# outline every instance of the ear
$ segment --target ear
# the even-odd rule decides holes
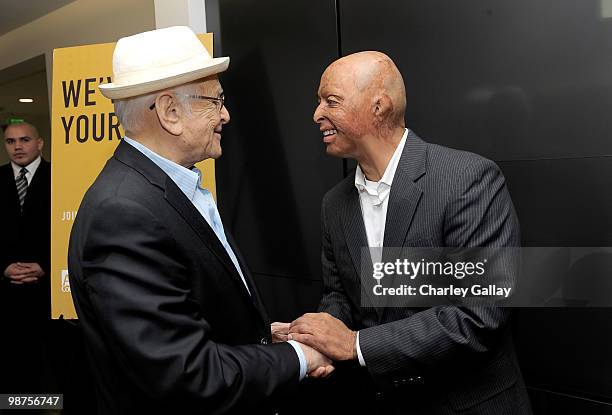
[[[38,151],[41,151],[43,148],[44,144],[44,140],[42,138],[38,138],[38,142],[37,147],[38,147]]]
[[[173,95],[168,92],[167,93],[163,93],[157,96],[155,102],[155,110],[161,126],[169,133],[176,136],[181,135],[184,129],[184,112],[183,108]]]
[[[375,102],[373,109],[374,115],[377,120],[382,121],[388,118],[393,111],[393,103],[390,97],[386,94],[382,94],[376,97]]]

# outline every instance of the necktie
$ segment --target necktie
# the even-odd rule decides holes
[[[22,211],[25,198],[27,191],[28,183],[26,178],[26,174],[28,171],[25,167],[20,170],[20,174],[16,179],[16,185],[20,204]]]

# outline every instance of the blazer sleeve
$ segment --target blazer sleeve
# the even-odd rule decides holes
[[[422,374],[454,361],[468,362],[491,350],[498,344],[509,321],[510,313],[508,309],[483,305],[466,307],[438,306],[421,311],[407,318],[365,329],[360,331],[360,346],[367,368],[376,381],[384,383],[413,374]],[[480,159],[467,167],[458,180],[455,193],[448,204],[445,218],[445,245],[452,247],[516,247],[520,245],[519,225],[503,176],[497,166],[489,160]]]
[[[328,203],[327,202],[327,197],[323,199],[321,212],[322,236],[322,251],[321,255],[322,271],[323,295],[318,308],[318,312],[326,312],[344,322],[347,327],[354,327],[349,300],[342,283],[335,260],[330,236],[326,211]]]
[[[83,241],[82,262],[82,280],[94,314],[106,341],[106,345],[118,359],[126,374],[148,394],[177,405],[201,408],[202,413],[222,412],[236,404],[260,403],[280,388],[299,384],[299,360],[292,346],[288,344],[231,346],[214,342],[210,338],[211,327],[201,314],[199,304],[191,295],[188,271],[184,265],[187,262],[166,228],[147,208],[132,200],[113,197],[98,204]]]

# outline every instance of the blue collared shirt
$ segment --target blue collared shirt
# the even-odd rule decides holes
[[[219,240],[222,244],[233,263],[249,293],[250,291],[236,256],[229,244],[226,237],[220,216],[211,193],[200,186],[201,180],[201,171],[194,166],[191,170],[182,166],[159,155],[140,143],[126,136],[124,140],[146,156],[163,170],[175,183],[196,208],[212,229]]]
[[[210,226],[228,254],[240,276],[249,294],[251,294],[237,258],[227,240],[221,219],[212,194],[208,190],[201,187],[201,174],[200,170],[194,167],[190,170],[178,164],[159,155],[140,143],[125,136],[124,141],[137,149],[164,171],[174,182],[190,201]],[[305,377],[307,369],[307,364],[305,356],[300,346],[295,341],[288,341],[297,353],[300,364],[300,380]]]

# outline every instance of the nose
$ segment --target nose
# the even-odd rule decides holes
[[[226,124],[229,123],[230,119],[230,115],[225,105],[224,105],[221,110],[221,120],[222,124]]]
[[[321,103],[319,103],[316,108],[313,115],[313,121],[318,124],[322,122],[324,118],[322,114]]]

